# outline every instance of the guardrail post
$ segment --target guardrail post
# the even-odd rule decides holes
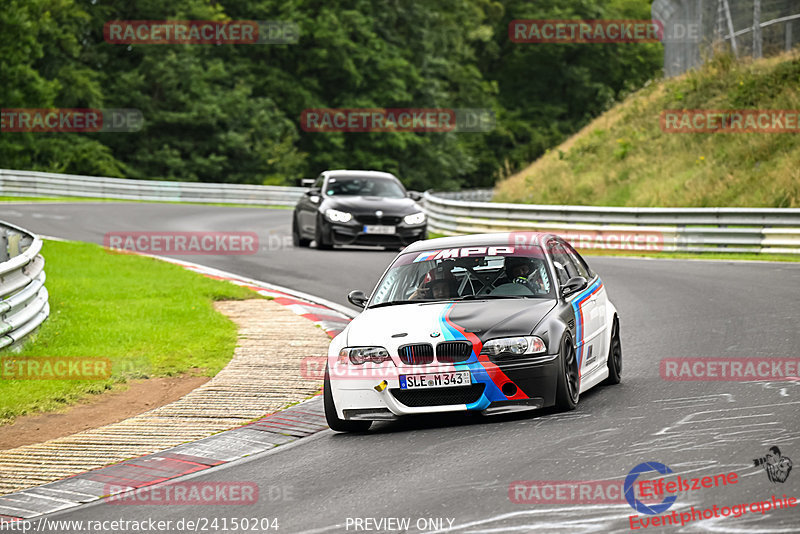
[[[0,263],[4,262],[10,259],[8,239],[7,235],[4,229],[0,228]]]

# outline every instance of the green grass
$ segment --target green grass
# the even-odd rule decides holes
[[[660,119],[663,110],[728,109],[800,110],[800,52],[757,61],[736,61],[725,55],[715,57],[702,68],[679,77],[650,84],[595,120],[565,143],[546,154],[527,168],[497,185],[494,200],[498,202],[651,207],[800,207],[800,134],[736,133],[701,134],[667,133],[661,130]]]
[[[91,394],[101,393],[132,378],[162,377],[189,374],[212,376],[224,367],[233,355],[237,337],[237,328],[233,322],[213,309],[213,301],[259,297],[255,292],[229,283],[210,279],[172,264],[136,255],[110,252],[94,244],[45,241],[42,253],[45,258],[51,315],[36,334],[17,355],[0,350],[0,356],[53,357],[105,357],[112,361],[112,377],[104,380],[16,380],[0,379],[0,423],[6,423],[21,415],[58,410]]]
[[[0,202],[134,202],[149,203],[172,204],[190,204],[233,207],[265,208],[268,209],[293,209],[293,206],[275,205],[265,205],[245,204],[225,203],[170,201],[123,199],[96,198],[78,197],[29,197],[7,196],[0,196]]]

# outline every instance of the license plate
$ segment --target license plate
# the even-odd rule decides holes
[[[396,232],[395,226],[379,225],[365,225],[363,228],[364,233],[369,234],[377,234],[388,235],[395,234]]]
[[[449,373],[437,373],[413,375],[399,375],[400,384],[400,388],[404,390],[411,389],[415,389],[445,387],[454,387],[471,385],[471,376],[469,371],[460,371]]]

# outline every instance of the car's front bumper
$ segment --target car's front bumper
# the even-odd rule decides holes
[[[339,418],[345,419],[367,419],[371,420],[392,419],[398,416],[445,412],[478,412],[489,414],[550,406],[554,404],[560,363],[558,356],[554,354],[549,361],[532,363],[524,361],[484,363],[475,361],[466,364],[413,366],[396,367],[392,361],[379,366],[353,366],[349,364],[334,364],[331,368],[331,389]],[[471,386],[401,390],[399,376],[406,375],[460,371],[469,369],[472,381]]]
[[[371,245],[395,247],[408,245],[414,242],[425,239],[427,227],[425,223],[418,225],[410,226],[403,223],[395,226],[395,234],[370,234],[365,232],[365,225],[354,221],[349,223],[327,223],[328,242],[337,245]]]

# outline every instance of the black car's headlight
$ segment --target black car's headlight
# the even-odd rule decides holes
[[[487,341],[482,348],[481,353],[490,356],[522,356],[528,354],[543,354],[547,352],[547,348],[543,340],[536,336],[519,336],[515,337],[500,338]]]
[[[326,209],[325,214],[329,221],[334,222],[346,223],[350,221],[353,217],[351,213],[341,211],[333,209]]]
[[[405,224],[410,225],[414,225],[423,224],[426,220],[425,213],[421,212],[405,216],[403,220]]]
[[[361,365],[368,362],[379,364],[385,361],[391,361],[391,357],[384,347],[351,347],[341,349],[337,363],[341,364],[349,362],[355,365]]]

